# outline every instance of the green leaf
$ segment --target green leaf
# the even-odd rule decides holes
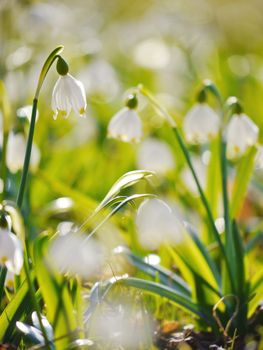
[[[257,149],[254,145],[249,151],[247,155],[246,155],[241,159],[236,171],[235,182],[234,181],[233,192],[231,202],[231,206],[230,211],[233,218],[237,216],[240,211],[246,193],[250,178],[252,174],[254,167],[254,160],[257,150]]]
[[[27,283],[23,282],[19,289],[16,292],[14,296],[8,304],[2,313],[0,317],[0,341],[8,341],[10,342],[12,334],[14,330],[16,321],[20,319],[23,313],[27,310],[27,313],[31,308],[30,297]]]
[[[74,311],[70,294],[64,280],[63,276],[60,275],[51,270],[45,260],[45,255],[49,238],[46,236],[42,236],[35,242],[34,249],[34,260],[36,268],[36,274],[39,285],[47,310],[47,316],[54,329],[54,337],[62,339],[55,343],[57,350],[61,350],[66,349],[70,341],[70,337],[65,337],[65,335],[73,332],[77,327]]]
[[[154,278],[158,278],[161,283],[172,288],[179,293],[183,294],[186,298],[191,296],[191,292],[190,288],[186,282],[180,277],[175,274],[171,271],[159,266],[154,266],[147,263],[142,259],[134,254],[128,249],[124,247],[119,247],[115,250],[119,254],[124,254],[128,257],[129,261],[133,265],[146,274]]]
[[[118,285],[134,287],[148,292],[153,293],[166,298],[174,302],[185,310],[203,319],[208,325],[213,325],[214,321],[211,316],[206,313],[200,305],[194,303],[190,300],[182,295],[171,288],[158,283],[136,278],[124,278],[120,279],[113,283],[113,285]]]
[[[101,202],[97,208],[96,211],[100,210],[102,208],[112,199],[123,189],[131,186],[135,184],[139,181],[145,179],[150,176],[154,176],[154,172],[145,170],[134,170],[136,171],[131,171],[125,174],[118,179],[113,185],[107,194]]]
[[[253,295],[253,297],[250,301],[248,305],[248,318],[250,318],[254,313],[256,309],[262,300],[263,290],[263,269],[259,269],[259,271],[251,278],[250,287],[249,291],[250,295]]]

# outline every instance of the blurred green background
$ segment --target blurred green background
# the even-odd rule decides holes
[[[262,54],[263,42],[263,2],[259,0],[204,0],[122,1],[104,0],[44,1],[0,0],[1,19],[0,74],[6,85],[12,105],[13,126],[18,129],[21,121],[16,115],[16,109],[31,102],[39,72],[46,57],[55,46],[63,44],[65,48],[63,55],[70,64],[70,73],[84,82],[88,99],[88,118],[80,121],[72,114],[68,120],[53,121],[50,103],[52,90],[57,77],[55,69],[51,70],[41,93],[39,109],[40,115],[35,134],[35,141],[41,150],[40,171],[34,179],[32,202],[37,211],[44,203],[61,195],[67,195],[66,189],[61,184],[93,199],[100,201],[115,180],[125,172],[136,168],[136,156],[137,146],[105,139],[108,121],[123,105],[124,91],[142,82],[155,93],[180,124],[185,113],[193,103],[198,86],[204,78],[210,78],[217,84],[225,98],[231,95],[237,95],[244,104],[246,113],[262,128],[263,66]],[[161,136],[169,143],[173,143],[168,126],[161,127],[162,123],[151,108],[145,108],[142,114],[146,136],[151,135]],[[163,184],[159,191],[174,191],[174,185],[170,183],[168,175],[168,184]]]

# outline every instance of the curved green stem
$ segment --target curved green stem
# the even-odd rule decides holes
[[[59,46],[54,50],[50,54],[44,64],[40,74],[36,91],[35,96],[33,102],[31,118],[30,125],[29,133],[27,143],[21,180],[17,198],[17,204],[20,209],[22,207],[23,199],[26,183],[29,167],[33,140],[35,124],[36,120],[37,110],[38,99],[40,91],[46,76],[50,68],[54,62],[58,57],[58,56],[63,50],[63,46]]]
[[[33,140],[37,110],[37,106],[38,100],[35,98],[33,101],[32,112],[29,133],[27,143],[26,150],[23,167],[21,180],[18,193],[17,200],[17,204],[20,209],[21,209],[23,201],[23,198],[25,190],[26,182],[28,174],[29,167],[32,148]]]

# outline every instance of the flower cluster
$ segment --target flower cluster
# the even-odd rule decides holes
[[[219,117],[214,110],[207,105],[207,103],[203,102],[195,105],[187,114],[185,118],[183,127],[186,138],[189,143],[198,144],[206,143],[216,137],[222,127],[222,124]],[[225,137],[227,145],[227,157],[230,159],[235,159],[244,155],[249,147],[257,144],[259,129],[256,124],[244,113],[234,113],[225,129]]]

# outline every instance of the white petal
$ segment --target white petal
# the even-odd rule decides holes
[[[71,106],[69,100],[65,78],[64,76],[61,76],[57,81],[54,87],[52,95],[52,108],[54,112],[54,119],[56,119],[59,111],[60,112],[61,112],[65,118],[69,115],[71,110]]]
[[[83,116],[85,113],[87,105],[84,85],[78,80],[73,77],[69,74],[68,74],[64,77],[67,85],[67,91],[69,100],[72,107],[76,114]]]
[[[108,129],[108,136],[114,138],[119,139],[125,142],[137,142],[141,140],[142,134],[142,124],[140,118],[135,110],[125,107],[118,112],[118,113],[114,115],[109,124]]]
[[[170,170],[174,168],[174,158],[171,150],[167,144],[156,139],[152,138],[148,138],[148,139],[142,142],[139,149],[137,163],[139,169],[145,169],[157,172],[158,173],[163,174]]]
[[[227,158],[233,159],[242,156],[246,152],[247,148],[253,145],[257,142],[258,134],[259,130],[257,126],[253,123],[251,119],[244,114],[239,115],[233,115],[229,123],[226,131],[227,151]]]
[[[186,138],[188,142],[193,143],[204,143],[208,142],[217,135],[220,127],[220,120],[218,115],[205,103],[199,103],[192,107],[192,108],[187,114],[185,118],[183,127]]]
[[[7,230],[2,229],[0,232],[0,261],[5,264],[8,269],[12,272],[18,275],[23,265],[23,258],[22,245],[20,241],[17,236]]]

